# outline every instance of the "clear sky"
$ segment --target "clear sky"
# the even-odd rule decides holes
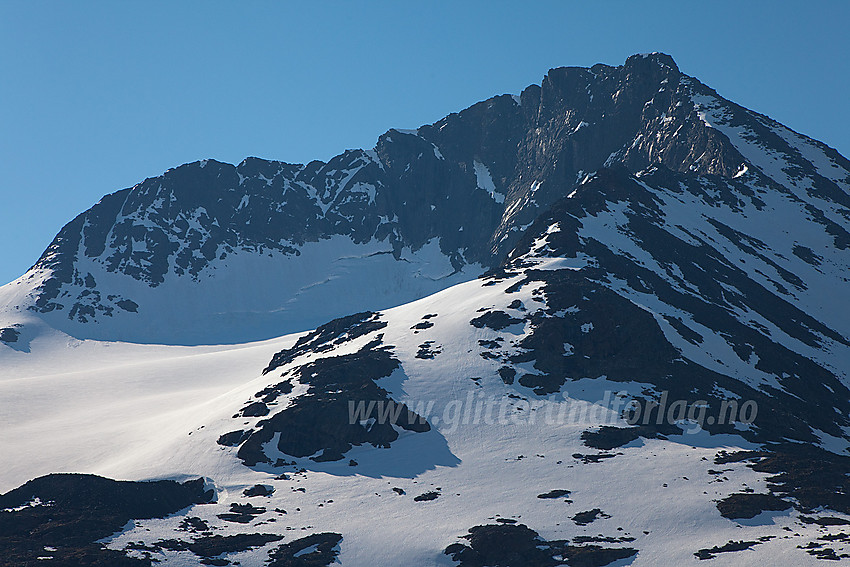
[[[329,2],[111,1],[0,1],[0,285],[28,270],[64,223],[94,204],[100,197],[186,162],[209,157],[236,164],[248,155],[294,162],[329,158],[348,148],[372,147],[379,135],[391,127],[414,128],[496,94],[515,93],[540,80],[549,68],[568,65],[620,64],[633,52],[663,51],[672,55],[681,69],[715,88],[722,95],[823,141],[850,156],[847,93],[850,89],[850,2],[715,1],[540,1]]]

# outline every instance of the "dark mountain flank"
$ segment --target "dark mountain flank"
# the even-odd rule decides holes
[[[28,295],[15,300],[74,335],[160,342],[191,343],[256,339],[317,326],[328,319],[366,308],[387,308],[472,278],[501,262],[529,225],[555,202],[568,195],[592,172],[619,164],[634,174],[652,167],[728,180],[740,176],[815,201],[810,212],[842,248],[848,246],[848,161],[829,148],[790,131],[763,116],[731,103],[680,70],[670,56],[657,53],[630,57],[622,66],[565,67],[550,70],[540,85],[531,85],[518,96],[500,95],[413,131],[388,130],[371,150],[350,150],[328,161],[299,165],[250,157],[236,166],[208,160],[187,164],[106,197],[65,226],[23,280]],[[340,261],[363,302],[322,299],[339,294]],[[398,286],[383,289],[368,277],[376,271],[401,280]],[[800,246],[795,255],[818,263],[818,251]],[[166,312],[173,323],[156,326]],[[226,292],[242,285],[244,294]]]

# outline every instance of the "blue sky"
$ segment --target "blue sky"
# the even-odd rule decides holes
[[[684,72],[695,76],[727,97],[850,154],[847,95],[850,85],[850,2],[822,1],[817,3],[749,1],[469,2],[62,2],[0,1],[0,259],[0,284],[13,280],[30,267],[64,224],[96,202],[100,197],[186,162],[210,157],[235,164],[248,155],[294,162],[329,158],[348,148],[372,147],[378,135],[392,127],[409,128],[432,122],[494,94],[517,93],[530,83],[538,83],[549,68],[563,65],[621,64],[629,54],[658,50],[671,54]]]

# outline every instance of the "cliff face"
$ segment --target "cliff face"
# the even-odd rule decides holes
[[[849,162],[832,150],[722,98],[695,79],[682,74],[668,55],[652,54],[631,56],[623,66],[551,69],[540,85],[531,85],[518,96],[500,95],[413,131],[389,130],[371,150],[350,150],[328,161],[300,165],[250,158],[235,166],[208,160],[185,165],[108,196],[65,226],[13,293],[7,291],[7,307],[18,304],[47,318],[50,324],[79,336],[176,343],[229,342],[268,337],[313,326],[338,315],[403,303],[473,277],[500,263],[528,226],[555,201],[571,194],[589,173],[618,164],[635,173],[654,167],[732,179],[745,173],[755,182],[805,199],[840,247],[848,243]]]

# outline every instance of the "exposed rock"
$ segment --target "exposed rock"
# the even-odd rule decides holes
[[[620,559],[624,559],[634,556],[638,550],[632,548],[614,547],[605,547],[598,545],[576,545],[566,541],[544,541],[537,533],[523,524],[502,524],[474,526],[463,538],[469,541],[468,545],[459,543],[450,545],[444,552],[462,567],[482,567],[489,566],[512,567],[547,567],[565,564],[576,567],[602,567]]]
[[[219,514],[216,516],[225,521],[246,524],[251,522],[258,516],[263,514],[266,512],[266,508],[262,507],[256,507],[251,504],[244,504],[235,503],[231,504],[229,513]]]
[[[269,496],[275,492],[274,487],[267,485],[258,484],[244,490],[243,495],[248,497],[265,496]]]
[[[416,358],[423,359],[433,359],[442,352],[440,346],[433,346],[435,341],[427,341],[419,346],[419,349],[416,355]]]
[[[594,509],[577,513],[572,518],[573,522],[578,525],[583,526],[593,522],[599,518],[610,518],[610,516],[601,511],[598,507]]]
[[[281,540],[284,537],[276,534],[246,533],[227,536],[216,535],[197,538],[187,545],[187,549],[198,556],[206,558],[214,557],[226,553],[232,553],[244,551],[254,548],[263,546],[269,543]]]
[[[218,438],[217,443],[224,446],[234,446],[238,445],[247,438],[250,432],[242,430],[236,430],[223,434]]]
[[[413,498],[414,501],[419,502],[429,501],[436,500],[441,494],[437,491],[428,491]]]
[[[720,452],[714,461],[719,464],[734,462],[747,462],[748,466],[758,472],[771,474],[767,479],[771,495],[751,495],[735,496],[730,503],[719,502],[718,506],[735,512],[749,503],[754,504],[746,509],[748,514],[756,512],[763,503],[771,506],[762,510],[784,510],[792,505],[780,498],[793,497],[796,502],[795,507],[806,513],[825,508],[850,515],[850,480],[846,473],[850,468],[850,457],[841,456],[813,446],[796,443],[785,443],[764,451],[744,451],[732,453]],[[747,496],[756,496],[748,500]]]
[[[317,533],[279,546],[271,552],[267,567],[325,567],[335,562],[339,552],[339,545],[343,538],[339,533]]]
[[[13,326],[13,327],[0,328],[0,342],[6,343],[8,344],[17,342],[20,336],[20,331]]]
[[[355,354],[319,359],[299,367],[296,372],[298,382],[308,386],[307,393],[296,398],[282,410],[257,423],[257,427],[241,445],[237,455],[249,466],[270,461],[263,451],[263,446],[279,433],[278,449],[288,455],[295,457],[309,457],[318,462],[341,459],[352,446],[368,443],[378,447],[387,447],[399,437],[394,425],[409,431],[421,432],[430,431],[430,426],[425,419],[390,398],[386,390],[376,385],[375,380],[389,376],[400,364],[385,348],[379,348],[379,339],[365,346]],[[343,325],[344,331],[323,329],[292,349],[296,351],[308,344],[318,344],[320,334],[326,342],[332,336],[365,334],[362,316],[356,323]],[[291,356],[278,353],[269,369]],[[370,331],[377,327],[369,323]]]
[[[682,430],[674,425],[664,423],[659,425],[655,424],[642,426],[628,427],[601,426],[597,431],[583,431],[581,438],[586,446],[602,450],[609,450],[621,447],[641,437],[649,439],[664,438],[663,432],[669,435],[682,435]]]
[[[84,565],[109,567],[150,565],[150,561],[130,558],[118,551],[106,549],[95,541],[121,530],[131,519],[161,518],[194,504],[208,503],[214,499],[214,491],[205,489],[203,478],[181,484],[173,481],[139,482],[116,481],[92,475],[70,474],[52,474],[29,481],[20,487],[0,496],[0,510],[14,510],[0,512],[0,548],[5,566],[21,566],[39,563],[36,557],[43,556],[45,547],[57,550],[50,552],[51,565],[73,566]]]
[[[567,490],[559,489],[555,489],[548,492],[537,495],[537,498],[542,499],[557,499],[570,496],[571,491]]]
[[[748,493],[733,493],[718,502],[717,507],[723,517],[731,519],[747,519],[755,517],[765,511],[780,511],[792,508],[792,504],[772,494]]]
[[[693,554],[700,560],[712,559],[721,553],[726,553],[743,551],[751,548],[756,545],[760,545],[760,542],[754,541],[731,541],[721,546],[716,546],[706,549],[701,549]]]
[[[490,328],[497,331],[501,330],[511,325],[524,322],[522,320],[511,316],[503,311],[495,310],[497,311],[490,311],[470,321],[470,324],[477,328],[489,327]]]

